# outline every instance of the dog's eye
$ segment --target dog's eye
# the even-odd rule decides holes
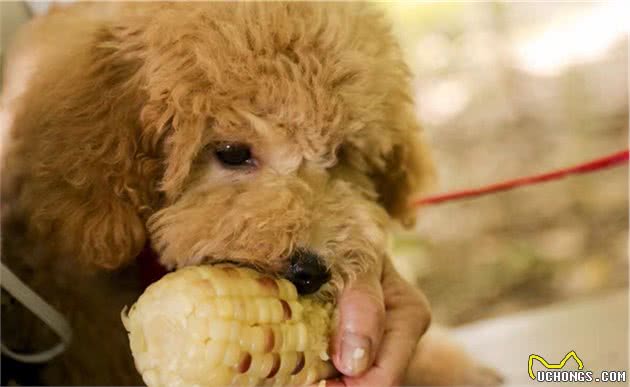
[[[248,145],[240,143],[224,143],[217,146],[215,150],[215,154],[218,160],[223,164],[230,167],[249,166],[255,166],[255,161],[252,156],[251,150]]]

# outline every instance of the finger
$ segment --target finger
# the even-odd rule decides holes
[[[356,376],[366,371],[373,363],[383,335],[385,311],[383,296],[379,275],[375,273],[365,273],[350,283],[343,291],[338,300],[339,314],[339,322],[333,342],[333,361],[337,369],[345,375]]]
[[[360,377],[344,378],[343,385],[350,386],[394,386],[400,384],[420,338],[427,329],[430,323],[430,312],[428,302],[422,293],[399,276],[391,264],[386,263],[384,268],[383,283],[385,302],[387,312],[386,331],[373,367]]]
[[[386,311],[389,315],[390,311],[394,315],[401,315],[396,320],[387,318],[394,323],[401,321],[415,321],[414,328],[416,328],[420,336],[424,334],[430,325],[431,319],[431,312],[429,303],[425,295],[417,287],[412,285],[402,278],[390,261],[386,260],[383,266],[383,274],[382,287],[384,290],[384,299]]]

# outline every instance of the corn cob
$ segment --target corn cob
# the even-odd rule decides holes
[[[331,377],[336,372],[327,355],[332,306],[306,297],[299,299],[294,285],[284,279],[270,277],[250,269],[225,266],[198,266],[178,270],[167,275],[149,287],[128,312],[123,310],[122,319],[129,336],[130,346],[136,366],[148,387],[169,386],[293,386],[309,384]]]

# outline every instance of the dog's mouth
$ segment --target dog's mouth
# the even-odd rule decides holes
[[[160,263],[159,254],[147,243],[138,255],[135,262],[138,262],[140,282],[143,288],[145,288],[160,279],[171,270],[164,266]],[[248,267],[260,271],[264,271],[259,267],[239,261],[227,259],[212,259],[212,265],[221,265],[219,264],[231,265],[239,267]],[[205,259],[203,261],[209,261],[209,259]]]
[[[140,283],[143,289],[162,278],[166,274],[170,271],[160,263],[159,256],[155,250],[147,243],[143,248],[136,258],[136,260],[138,267],[138,274]]]
[[[323,271],[316,276],[301,267],[298,270],[295,263],[290,264],[286,271],[279,272],[271,272],[260,266],[247,262],[228,259],[208,259],[202,259],[202,262],[212,262],[212,265],[230,265],[238,267],[246,267],[261,272],[276,276],[280,276],[290,281],[296,286],[298,293],[303,295],[316,293],[332,277],[328,271]],[[159,254],[147,243],[137,257],[136,261],[139,268],[139,277],[140,283],[143,289],[160,279],[171,270],[161,264],[159,258]]]

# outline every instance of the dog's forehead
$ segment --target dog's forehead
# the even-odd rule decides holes
[[[342,139],[332,140],[324,128],[314,125],[310,126],[297,123],[289,123],[270,116],[257,115],[250,110],[236,109],[236,114],[242,119],[239,126],[223,132],[219,136],[229,140],[242,138],[243,142],[250,144],[256,157],[262,159],[266,165],[282,173],[289,173],[298,169],[304,160],[323,165],[329,165],[335,162],[335,151]]]
[[[376,39],[368,33],[379,36],[378,29],[383,29],[381,20],[373,17],[366,20],[362,7],[356,4],[273,3],[266,4],[233,3],[213,5],[199,4],[194,15],[189,8],[168,4],[163,15],[150,24],[150,64],[147,76],[159,97],[163,89],[170,90],[179,107],[192,106],[191,110],[216,112],[236,108],[245,110],[293,133],[300,132],[315,140],[352,130],[354,124],[349,122],[377,110],[386,92],[378,83],[387,83],[383,69],[394,67],[386,60],[389,43],[384,39]],[[172,8],[187,13],[174,18],[175,12],[165,12]],[[361,28],[364,21],[373,24],[369,29]],[[166,24],[169,28],[158,28]]]
[[[208,87],[205,95],[211,110],[210,114],[218,116],[235,114],[241,122],[237,131],[244,131],[255,138],[259,137],[264,140],[278,144],[284,142],[299,144],[307,157],[318,157],[330,152],[342,143],[346,137],[358,131],[362,122],[356,108],[364,108],[361,98],[351,99],[345,91],[354,85],[331,85],[331,74],[339,69],[325,62],[325,58],[318,57],[307,59],[319,69],[315,72],[304,67],[301,58],[289,64],[281,56],[272,58],[254,58],[248,66],[241,64],[240,71],[225,71],[221,76],[223,82],[217,82]]]
[[[289,153],[299,154],[304,158],[324,163],[334,162],[335,150],[350,137],[365,137],[357,133],[372,132],[387,133],[385,121],[390,112],[392,96],[404,95],[405,91],[395,85],[404,85],[405,69],[399,59],[398,52],[382,19],[359,4],[277,3],[199,4],[194,13],[190,8],[168,3],[164,8],[186,13],[174,18],[175,11],[162,13],[150,26],[149,56],[152,60],[146,67],[150,93],[160,98],[165,94],[169,95],[169,104],[185,115],[203,115],[213,120],[215,130],[222,131],[220,140],[234,140],[252,143],[262,142],[276,144],[275,154],[285,143]]]
[[[210,116],[217,119],[214,128],[220,140],[246,142],[260,149],[267,149],[266,153],[290,160],[305,159],[322,164],[334,164],[336,150],[348,138],[358,133],[364,125],[364,121],[357,118],[355,106],[361,102],[352,103],[345,98],[340,88],[331,88],[326,79],[319,79],[306,71],[294,70],[292,77],[283,72],[258,73],[257,77],[245,80],[235,78],[234,87],[225,88],[221,93],[222,97],[232,96],[230,102],[222,106],[218,103],[213,104]],[[214,100],[214,91],[208,91],[210,100]]]

